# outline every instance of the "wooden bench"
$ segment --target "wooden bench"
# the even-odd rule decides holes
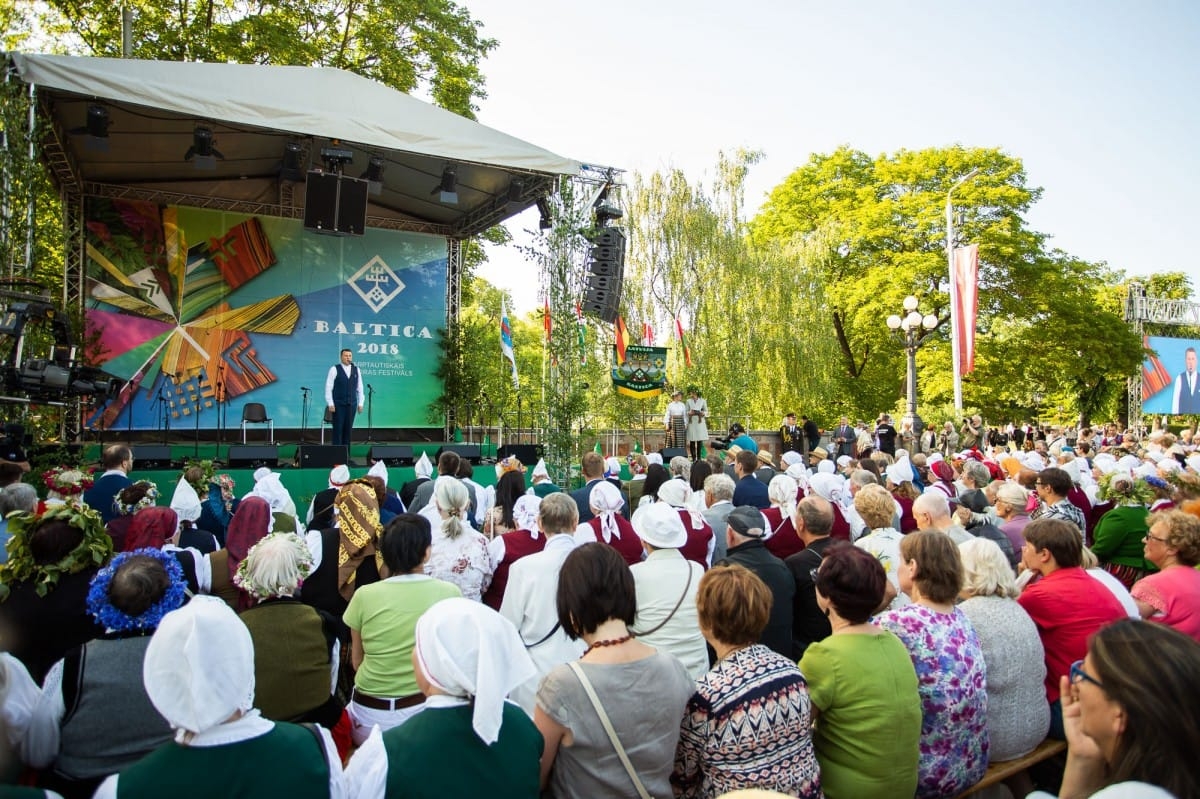
[[[998,784],[1018,774],[1039,763],[1049,759],[1060,753],[1065,752],[1067,747],[1065,741],[1046,739],[1027,755],[1011,760],[996,762],[989,764],[984,777],[968,790],[959,795],[956,799],[963,799],[973,793]]]

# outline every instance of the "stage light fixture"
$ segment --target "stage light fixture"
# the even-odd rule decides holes
[[[68,131],[74,135],[86,135],[85,146],[88,150],[104,152],[108,152],[108,130],[110,123],[109,111],[105,106],[93,103],[88,106],[84,125]]]
[[[439,194],[439,201],[444,204],[456,205],[458,202],[458,196],[456,188],[456,170],[453,164],[447,164],[443,171],[440,182],[429,194]]]
[[[370,157],[367,168],[360,177],[368,181],[368,193],[377,196],[381,194],[383,185],[384,159],[380,156],[376,155]]]
[[[525,190],[525,184],[523,180],[518,179],[514,179],[510,184],[507,192],[506,207],[509,212],[519,211],[524,205],[523,197]]]
[[[553,216],[551,208],[547,198],[542,197],[535,201],[540,214],[539,227],[540,230],[546,230],[553,227]]]
[[[353,160],[354,152],[342,144],[339,139],[331,139],[329,145],[321,149],[321,156],[327,172],[338,174],[342,174],[344,166]]]
[[[193,143],[184,156],[184,161],[193,161],[196,168],[208,170],[215,169],[217,159],[224,160],[224,155],[216,149],[212,129],[198,124],[193,131]]]
[[[299,142],[289,141],[285,145],[279,173],[279,179],[295,182],[300,182],[304,180],[305,176],[302,166],[301,160],[303,148]]]

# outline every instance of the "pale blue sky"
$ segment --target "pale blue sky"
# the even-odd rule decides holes
[[[1200,289],[1200,257],[1197,252],[1200,115],[1200,2],[1020,0],[997,5],[965,2],[809,2],[682,0],[463,0],[470,12],[500,44],[483,65],[489,97],[481,103],[479,121],[571,158],[642,172],[676,166],[698,181],[715,165],[718,151],[744,146],[765,151],[766,157],[749,175],[747,201],[753,211],[771,188],[812,155],[845,144],[872,154],[950,145],[997,147],[1024,161],[1030,183],[1045,190],[1027,218],[1031,228],[1052,235],[1052,244],[1078,257],[1107,262],[1132,274],[1185,270]],[[484,276],[512,292],[521,311],[537,306],[536,270],[513,248],[494,253]],[[536,212],[509,223],[513,229],[536,226]]]

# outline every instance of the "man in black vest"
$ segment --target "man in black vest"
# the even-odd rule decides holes
[[[332,444],[350,446],[355,413],[362,411],[364,400],[364,390],[359,370],[352,364],[352,353],[350,349],[342,349],[340,355],[340,363],[330,368],[326,381],[325,396],[327,408],[333,414],[332,423]]]

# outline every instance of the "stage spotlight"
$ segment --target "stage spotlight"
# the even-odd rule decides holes
[[[368,181],[368,193],[377,196],[381,194],[383,185],[384,159],[380,156],[376,155],[370,157],[367,168],[360,177]]]
[[[108,109],[104,106],[99,104],[89,104],[87,111],[85,125],[68,131],[74,135],[86,135],[85,146],[88,150],[104,152],[108,152],[108,131],[110,120]]]
[[[224,160],[224,156],[215,146],[215,140],[211,129],[207,127],[198,125],[194,129],[192,146],[186,151],[184,161],[193,161],[196,168],[208,170],[215,169],[217,159]]]
[[[520,210],[524,205],[523,197],[525,190],[525,184],[523,180],[518,179],[514,179],[509,186],[507,194],[506,209],[510,212],[515,212]]]
[[[551,208],[547,198],[544,197],[537,199],[536,204],[540,214],[539,227],[540,230],[546,230],[553,227],[553,216]]]
[[[439,199],[442,204],[458,204],[458,195],[456,189],[456,170],[453,164],[449,164],[444,168],[440,182],[429,194],[439,194]]]
[[[279,173],[279,179],[295,182],[301,182],[305,180],[305,176],[301,162],[303,150],[302,146],[299,142],[289,141],[285,145]]]

